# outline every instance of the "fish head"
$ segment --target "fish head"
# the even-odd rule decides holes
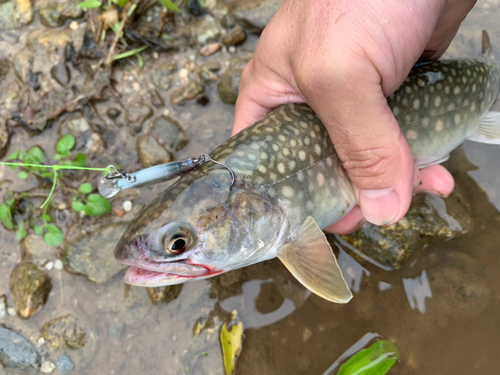
[[[147,286],[160,286],[178,284],[194,280],[206,278],[255,263],[276,256],[268,245],[277,241],[285,221],[281,209],[247,186],[237,185],[232,186],[231,179],[226,171],[219,169],[204,173],[192,172],[181,179],[161,194],[138,214],[124,233],[115,250],[115,258],[125,264],[131,266],[124,276],[124,281],[129,284]]]

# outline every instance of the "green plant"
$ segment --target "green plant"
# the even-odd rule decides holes
[[[337,375],[385,375],[399,358],[399,352],[395,345],[391,341],[379,340],[368,348],[361,350],[348,359],[340,368]]]
[[[111,205],[107,199],[98,194],[91,194],[87,196],[80,199],[76,196],[73,197],[72,207],[75,211],[79,212],[83,211],[86,214],[90,216],[101,216],[111,211]],[[93,186],[89,183],[83,183],[78,189],[83,195],[91,193],[93,190]]]

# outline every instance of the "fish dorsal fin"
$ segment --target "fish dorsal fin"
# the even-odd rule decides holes
[[[482,52],[485,56],[492,57],[493,55],[490,39],[488,32],[485,30],[483,30],[482,33]]]
[[[333,302],[340,303],[346,303],[352,298],[352,294],[349,289],[330,246],[325,236],[313,218],[309,216],[299,228],[295,238],[290,242],[284,245],[278,252],[278,257],[291,273],[307,288],[321,297]]]
[[[489,144],[500,144],[500,112],[493,111],[489,111],[482,117],[478,125],[474,129],[472,133],[467,136],[467,139],[472,141]]]

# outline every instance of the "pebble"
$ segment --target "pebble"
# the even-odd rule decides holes
[[[236,47],[233,45],[232,45],[228,47],[228,51],[230,54],[234,54],[236,51]]]
[[[63,268],[63,262],[59,259],[57,259],[54,263],[54,268],[57,270],[62,270]]]
[[[0,325],[0,363],[6,367],[24,369],[30,367],[37,368],[40,364],[41,357],[32,343],[17,333],[2,325]]]
[[[247,37],[245,32],[242,28],[238,27],[227,33],[223,38],[223,44],[226,46],[235,46],[241,44],[245,42]]]
[[[126,212],[130,212],[132,209],[132,202],[129,200],[123,202],[123,208]]]
[[[188,100],[194,99],[200,93],[204,92],[204,87],[200,82],[193,80],[187,84],[173,91],[170,97],[171,104],[184,104]]]
[[[53,362],[45,360],[42,360],[41,368],[40,369],[42,373],[52,373],[56,366]]]
[[[74,31],[76,31],[79,27],[79,23],[76,21],[74,21],[70,23],[69,28]]]
[[[221,43],[214,43],[207,45],[200,49],[200,54],[203,56],[209,56],[215,53],[221,49],[222,45]]]
[[[14,308],[11,307],[7,309],[7,313],[12,316],[15,316],[16,314],[16,312]]]
[[[52,269],[54,266],[54,262],[50,261],[45,265],[45,267],[47,270],[48,271],[52,270]]]
[[[67,121],[67,125],[70,130],[75,133],[81,133],[90,130],[90,126],[84,117],[80,117]]]
[[[185,68],[183,68],[179,70],[179,73],[178,73],[181,84],[185,85],[186,84],[189,82],[189,71]]]
[[[6,297],[7,296],[3,295],[1,296],[0,297],[0,318],[3,318],[6,314],[7,308],[7,304]]]
[[[106,113],[107,113],[108,118],[112,119],[110,120],[114,120],[116,119],[120,116],[121,112],[119,109],[113,108],[109,108]]]
[[[69,70],[66,64],[62,63],[58,63],[51,68],[50,73],[50,74],[54,80],[64,87],[68,85],[71,79],[71,75]]]
[[[62,375],[66,375],[72,372],[75,366],[71,359],[67,356],[66,355],[62,355],[57,359],[56,363],[58,370]]]

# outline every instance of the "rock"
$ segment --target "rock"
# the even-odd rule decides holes
[[[71,359],[67,356],[66,355],[63,355],[59,356],[56,362],[56,364],[57,368],[61,375],[66,375],[72,372],[75,366]]]
[[[72,34],[71,29],[65,28],[56,30],[52,29],[36,29],[25,34],[20,37],[20,42],[25,41],[27,47],[31,47],[35,49],[41,49],[46,51],[49,53],[59,53],[63,51],[65,46],[72,41]]]
[[[235,104],[238,94],[239,89],[239,85],[241,77],[242,69],[229,69],[221,75],[220,80],[218,87],[218,91],[221,101],[227,104]]]
[[[228,30],[231,29],[235,26],[235,22],[234,17],[228,14],[227,14],[223,16],[220,21],[222,27]]]
[[[199,81],[192,80],[188,84],[173,91],[170,98],[172,104],[184,104],[185,101],[193,99],[200,93],[204,92],[204,88]]]
[[[121,271],[127,267],[114,259],[114,247],[121,237],[126,228],[127,224],[120,223],[106,226],[92,232],[87,233],[81,236],[64,246],[61,256],[66,269],[70,272],[83,275],[91,281],[99,284],[104,283],[112,278]]]
[[[154,122],[150,133],[158,142],[161,145],[172,151],[178,151],[185,147],[189,143],[189,138],[179,123],[173,119],[167,116],[159,116]]]
[[[82,133],[90,130],[90,126],[87,121],[84,117],[78,117],[68,121],[67,124],[68,128],[75,134]]]
[[[71,313],[63,316],[52,319],[43,325],[40,331],[40,335],[45,339],[48,344],[57,349],[62,349],[66,348],[73,349],[79,349],[85,346],[87,333],[78,323],[78,321]]]
[[[31,3],[31,0],[9,0],[0,2],[0,29],[6,30],[18,28],[28,24],[32,22],[33,18],[33,11]]]
[[[62,86],[64,87],[68,85],[71,79],[71,75],[69,70],[66,64],[62,63],[58,63],[51,68],[50,73],[53,79],[57,82]]]
[[[9,131],[8,131],[6,118],[1,117],[3,118],[0,118],[0,155],[2,155],[6,149],[7,143],[8,145],[9,135]]]
[[[158,305],[163,303],[167,303],[178,297],[182,289],[183,285],[181,284],[179,285],[172,285],[164,287],[156,287],[146,288],[148,296],[154,305]]]
[[[56,366],[53,362],[49,361],[43,359],[42,362],[40,370],[43,373],[52,373]]]
[[[283,0],[245,0],[238,3],[233,10],[232,14],[239,24],[252,33],[261,33],[264,28],[269,22],[283,2]]]
[[[200,45],[204,45],[210,43],[215,42],[219,40],[221,36],[221,31],[215,19],[212,16],[208,15],[198,22],[193,26],[196,34],[197,41]]]
[[[173,160],[173,158],[169,151],[162,147],[153,136],[147,134],[140,137],[137,141],[137,152],[140,160],[145,167],[149,167],[160,164],[167,163]]]
[[[40,265],[44,263],[50,259],[54,259],[56,254],[56,248],[48,245],[43,241],[41,241],[41,237],[38,235],[30,234],[20,243],[21,257],[22,261],[34,261]]]
[[[83,14],[83,9],[77,7],[81,0],[67,0],[63,1],[57,0],[37,0],[41,22],[46,26],[51,27],[59,27],[63,25],[65,20],[69,18],[73,19],[81,17]]]
[[[219,77],[216,73],[220,71],[221,67],[221,63],[217,61],[210,61],[201,65],[198,70],[198,75],[203,83],[205,84],[209,84],[218,80],[220,78]]]
[[[19,317],[26,319],[30,317],[38,311],[46,302],[52,287],[51,279],[47,272],[42,268],[33,263],[27,262],[22,262],[15,267],[11,274],[9,285],[14,297],[14,307]]]
[[[242,28],[238,27],[236,27],[231,31],[225,35],[224,34],[223,40],[223,44],[226,46],[234,46],[239,45],[245,42],[247,37],[245,32]]]
[[[152,116],[153,112],[149,106],[143,105],[129,105],[126,110],[126,118],[127,122],[129,122],[131,126],[136,125],[142,125],[143,122]]]
[[[351,234],[341,236],[348,242],[368,257],[383,266],[393,270],[402,268],[412,257],[414,253],[422,248],[423,244],[422,237],[428,237],[440,240],[459,237],[468,232],[472,229],[472,220],[455,194],[445,199],[432,195],[426,194],[415,196],[407,214],[401,221],[393,225],[385,227],[380,227],[367,223],[359,230]]]
[[[171,86],[173,81],[172,76],[178,69],[177,63],[168,63],[170,64],[165,64],[153,70],[150,75],[150,80],[156,87],[164,90],[168,90]]]
[[[9,63],[8,59],[0,59],[0,83],[3,81],[9,72],[10,70],[10,61]]]
[[[111,120],[115,120],[120,116],[121,112],[119,109],[113,108],[109,108],[106,113],[109,119],[110,118]]]
[[[6,315],[8,308],[7,303],[7,299],[5,295],[1,295],[0,298],[0,319],[2,319]]]
[[[188,0],[187,9],[189,13],[195,16],[200,16],[204,14],[204,10],[202,6],[201,5],[199,0]]]
[[[153,106],[158,108],[164,106],[164,102],[163,99],[156,89],[151,89],[149,92],[150,97],[150,101]]]
[[[220,50],[222,46],[221,43],[213,43],[205,46],[200,49],[200,54],[203,56],[207,56],[211,55]]]
[[[0,364],[2,364],[6,367],[24,369],[29,367],[36,368],[40,367],[41,357],[32,343],[13,331],[2,325],[0,325]]]
[[[65,45],[63,56],[64,58],[64,63],[70,64],[73,62],[74,50],[73,44],[70,42]]]

